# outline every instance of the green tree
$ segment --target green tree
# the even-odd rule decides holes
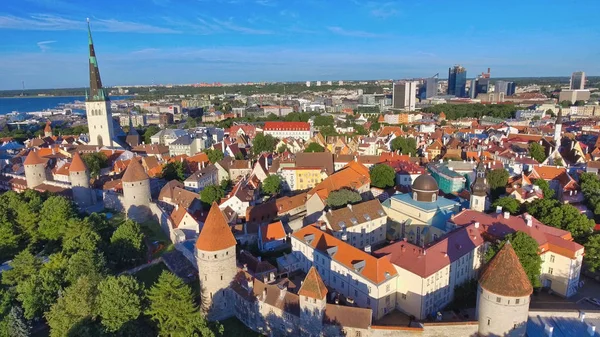
[[[101,318],[103,326],[110,332],[114,332],[122,328],[128,322],[135,320],[140,316],[142,308],[142,301],[143,291],[142,287],[136,279],[128,275],[122,275],[120,276],[111,276],[100,282],[98,289],[99,290],[98,301],[98,313]]]
[[[334,126],[333,126],[327,125],[329,126],[323,126],[319,128],[319,134],[320,132],[322,136],[326,138],[328,137],[337,136],[338,134]]]
[[[89,318],[93,319],[97,314],[97,280],[86,277],[80,277],[76,283],[65,289],[64,294],[52,305],[50,309],[45,315],[47,321],[50,328],[50,337],[67,337],[71,335],[71,329],[81,322]]]
[[[564,166],[564,164],[562,158],[558,157],[557,157],[553,159],[553,164],[556,166]]]
[[[584,242],[586,237],[591,233],[595,224],[592,219],[588,219],[585,215],[580,213],[578,209],[571,205],[567,204],[562,204],[556,200],[544,198],[536,200],[531,203],[527,206],[527,212],[546,225],[569,231],[577,242]]]
[[[215,163],[219,161],[224,159],[224,155],[222,151],[217,149],[205,149],[203,152],[207,154],[209,161],[214,164]]]
[[[74,218],[69,221],[63,240],[63,252],[67,255],[71,255],[79,251],[90,251],[94,252],[98,250],[99,245],[101,241],[101,238],[99,234],[95,232],[91,225],[88,221],[83,221]]]
[[[36,257],[28,250],[24,250],[17,254],[9,265],[13,268],[2,272],[2,284],[10,286],[14,286],[30,278],[34,275],[37,274],[42,264],[40,259]]]
[[[7,328],[8,336],[15,337],[27,337],[31,336],[31,329],[32,331],[31,323],[23,316],[23,310],[19,305],[13,306],[6,318],[7,320]]]
[[[148,292],[149,307],[147,308],[146,313],[151,319],[157,323],[160,335],[169,336],[190,336],[197,334],[204,336],[215,336],[208,326],[206,321],[199,313],[199,308],[195,305],[191,289],[180,278],[169,272],[163,271],[156,282]]]
[[[334,125],[334,120],[333,116],[329,116],[317,115],[319,116],[315,116],[314,122],[314,126],[318,127],[321,126],[329,126]]]
[[[585,101],[583,100],[577,100],[576,102],[575,100],[574,106],[583,106],[585,105]]]
[[[95,152],[91,153],[87,153],[82,155],[82,159],[86,165],[90,173],[90,176],[95,177],[99,175],[102,168],[108,167],[109,162],[107,156],[102,152]]]
[[[582,173],[579,180],[581,191],[584,196],[584,201],[590,210],[592,210],[596,216],[600,216],[600,180],[597,174],[591,173]]]
[[[156,134],[161,130],[158,126],[154,125],[151,125],[144,131],[143,136],[143,137],[145,144],[151,144],[151,136],[155,135]]]
[[[548,109],[546,112],[546,114],[550,115],[548,116],[555,118],[553,117],[557,117],[556,116],[553,110],[552,109]]]
[[[259,155],[261,153],[265,152],[269,153],[273,153],[276,145],[277,141],[274,137],[269,134],[265,135],[262,133],[257,133],[255,137],[252,142],[252,151],[255,156]]]
[[[377,164],[371,169],[370,173],[371,185],[383,189],[395,186],[395,177],[396,177],[394,169],[387,165],[383,164]]]
[[[490,245],[485,257],[488,263],[494,255],[498,252],[507,241],[511,241],[510,242],[533,287],[537,288],[541,286],[540,278],[542,261],[540,256],[538,253],[539,245],[535,239],[523,232],[515,232],[517,233],[508,234],[499,244],[497,243]]]
[[[286,144],[283,144],[281,145],[277,148],[277,152],[280,154],[290,150]]]
[[[127,220],[118,227],[113,234],[110,240],[110,260],[117,269],[135,266],[137,264],[143,260],[146,251],[143,239],[144,236],[138,223],[131,220]]]
[[[590,236],[584,246],[585,248],[585,255],[584,260],[585,264],[590,271],[595,272],[600,270],[600,234],[595,234]]]
[[[43,238],[50,240],[59,240],[63,235],[70,219],[74,217],[75,213],[71,201],[61,196],[50,196],[43,204],[40,213],[39,231]]]
[[[338,208],[344,206],[348,204],[353,204],[361,201],[362,199],[360,195],[357,191],[343,188],[343,189],[338,190],[330,192],[328,197],[326,200],[327,205],[332,208]]]
[[[18,250],[21,237],[17,232],[17,228],[13,223],[6,221],[0,221],[0,257],[3,261],[9,258],[15,254]]]
[[[417,148],[416,147],[416,140],[413,138],[399,137],[397,137],[393,139],[391,143],[391,147],[392,151],[399,151],[404,154],[408,154],[412,156],[416,155]]]
[[[274,174],[269,176],[263,181],[262,186],[261,188],[264,194],[269,195],[277,195],[281,191],[281,187],[282,183],[281,179],[278,175]]]
[[[492,198],[494,200],[501,195],[505,193],[509,177],[508,171],[504,169],[495,169],[488,172],[487,176],[488,184],[489,184]]]
[[[374,123],[371,123],[369,130],[372,131],[379,131],[380,127],[381,129],[381,124],[377,122],[372,122]]]
[[[545,152],[545,148],[541,145],[535,142],[533,142],[529,144],[529,156],[541,164],[547,157]]]
[[[545,180],[540,178],[541,179],[537,179],[533,180],[533,185],[538,186],[542,192],[545,199],[546,198],[553,198],[555,194],[555,191],[550,187],[549,183]]]
[[[106,261],[102,253],[91,251],[82,250],[77,252],[70,257],[66,272],[65,279],[71,283],[74,283],[79,278],[83,276],[98,278],[102,277],[106,272]]]
[[[564,100],[559,103],[562,108],[567,108],[573,105],[573,103],[569,100]]]
[[[225,178],[227,179],[223,179],[220,183],[220,185],[219,185],[222,190],[225,191],[231,188],[232,184],[232,183],[231,179]]]
[[[238,160],[243,160],[245,159],[243,154],[241,152],[237,152],[234,156],[235,159]]]
[[[305,153],[324,152],[326,152],[325,151],[324,147],[319,144],[315,142],[313,142],[309,144],[304,151]]]
[[[210,206],[214,202],[218,202],[224,197],[224,193],[223,188],[222,190],[220,186],[214,185],[211,185],[207,186],[201,191],[200,196],[201,201],[206,205]]]
[[[497,199],[493,202],[492,207],[494,209],[499,206],[502,207],[503,211],[506,211],[514,215],[519,213],[520,209],[520,203],[515,199],[509,196],[505,196],[507,197],[501,197]]]
[[[185,180],[185,170],[184,165],[182,161],[172,161],[163,166],[162,173],[162,178],[168,181],[175,180],[182,182]],[[210,156],[209,159],[210,161]]]

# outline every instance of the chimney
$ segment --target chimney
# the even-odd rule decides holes
[[[260,256],[258,256],[257,259],[260,263],[262,261],[262,257]]]
[[[269,168],[268,160],[267,156],[263,157],[265,158],[265,167],[268,172]]]
[[[530,227],[532,227],[532,216],[530,214],[526,214],[525,217],[527,226]]]
[[[480,223],[479,222],[475,222],[474,225],[474,227],[478,229],[480,227]]]
[[[510,213],[507,211],[506,210],[503,214],[504,219],[509,219],[510,217]]]
[[[371,253],[371,245],[368,245],[364,247],[364,251],[368,253]]]
[[[544,332],[545,336],[550,337],[552,337],[554,327],[546,323],[545,325],[544,323]]]
[[[264,288],[262,294],[262,301],[264,302],[266,300],[267,292],[266,288]]]
[[[348,240],[347,235],[346,233],[343,233],[341,239],[343,240],[341,241],[346,241]]]
[[[589,335],[589,336],[593,336],[595,335],[596,327],[596,326],[592,324],[588,324],[587,327],[587,331]]]
[[[497,206],[496,208],[496,212],[497,214],[501,214],[502,212],[502,206]]]
[[[351,204],[347,204],[347,206],[351,211],[353,209]]]
[[[221,149],[224,154],[225,152],[225,144],[224,140],[220,143],[222,144]]]
[[[248,271],[248,269],[247,264],[243,264],[243,271]],[[249,283],[250,285],[250,282]]]
[[[325,223],[321,223],[320,228],[323,232],[324,231],[326,230],[326,224]]]
[[[584,322],[585,316],[585,312],[580,312],[579,315],[580,322]]]

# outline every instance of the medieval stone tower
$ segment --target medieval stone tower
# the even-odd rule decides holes
[[[196,243],[196,254],[201,290],[201,294],[202,309],[206,314],[208,320],[220,320],[234,315],[234,309],[229,286],[234,279],[237,272],[236,261],[236,241],[226,220],[223,214],[216,203],[213,203]]]
[[[533,288],[511,244],[507,242],[488,264],[480,276],[477,297],[477,311],[480,336],[524,336],[526,332],[526,324],[528,317],[530,298]]]
[[[75,152],[69,170],[69,176],[72,188],[73,198],[78,207],[85,208],[94,204],[92,189],[90,187],[90,174],[84,162],[78,152]]]
[[[31,189],[43,183],[47,179],[46,164],[46,160],[42,159],[35,150],[31,150],[27,156],[23,164],[24,164],[25,175],[27,183],[27,187]]]
[[[300,327],[304,336],[320,336],[323,329],[323,318],[326,307],[326,296],[328,291],[317,270],[313,265],[307,274],[307,275],[298,293],[300,304]]]
[[[123,193],[124,197],[123,203],[125,212],[128,218],[138,222],[143,222],[149,219],[151,215],[149,207],[151,197],[150,180],[144,169],[136,157],[131,159],[131,160],[122,178]]]
[[[470,208],[471,209],[481,212],[483,212],[488,209],[489,203],[488,194],[489,188],[486,177],[486,170],[484,162],[482,157],[477,167],[476,172],[476,179],[471,187]]]
[[[53,133],[52,134],[51,122],[48,120],[44,129],[44,137],[52,137]]]
[[[103,88],[91,33],[90,25],[88,21],[89,66],[90,86],[90,91],[86,98],[86,111],[90,138],[88,143],[91,145],[112,147],[119,144],[114,143],[114,131],[110,100],[108,95]]]

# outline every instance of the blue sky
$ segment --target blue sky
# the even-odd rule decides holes
[[[597,16],[600,9],[600,0],[540,1],[536,0],[474,1],[434,0],[388,1],[336,0],[25,0],[0,0],[0,89],[19,89],[23,80],[28,88],[77,87],[88,86],[86,18],[90,18],[103,82],[107,85],[120,85],[212,82],[333,80],[340,79],[393,79],[430,76],[438,72],[446,78],[448,66],[459,63],[467,67],[469,78],[491,66],[493,76],[568,76],[572,71],[582,70],[591,75],[600,75],[600,21]]]

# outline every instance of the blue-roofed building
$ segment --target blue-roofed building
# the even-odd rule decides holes
[[[462,191],[465,186],[466,179],[463,175],[456,172],[448,167],[447,163],[437,163],[435,164],[429,164],[427,167],[432,176],[436,181],[439,187],[439,189],[448,194]]]
[[[452,215],[460,212],[460,203],[456,201],[437,196],[439,190],[436,181],[429,175],[422,175],[417,178],[413,184],[411,193],[397,194],[381,204],[391,221],[391,229],[388,233],[389,239],[401,239],[405,238],[412,243],[422,246],[437,239],[451,230],[454,226],[448,226],[448,222]]]

